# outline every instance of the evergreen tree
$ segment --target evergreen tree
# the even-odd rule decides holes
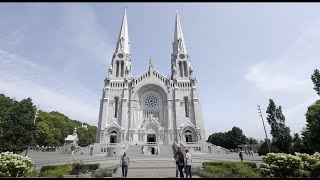
[[[318,69],[315,69],[313,74],[312,74],[311,79],[313,82],[314,86],[313,90],[314,89],[319,96],[320,96],[320,73]]]
[[[269,98],[269,105],[266,112],[267,114],[267,120],[271,127],[271,134],[273,137],[272,141],[272,145],[277,148],[280,152],[287,153],[291,153],[292,149],[291,148],[292,138],[290,134],[290,128],[285,125],[285,117],[282,112],[282,108],[281,106],[277,107],[273,100]]]

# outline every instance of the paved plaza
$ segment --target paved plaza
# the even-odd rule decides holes
[[[128,177],[141,177],[139,178],[157,177],[166,178],[171,177],[175,177],[175,162],[173,158],[160,158],[156,156],[138,157],[132,157],[131,158],[129,154],[130,161],[128,173]],[[36,169],[40,170],[41,167],[47,165],[62,164],[71,163],[75,160],[81,160],[85,163],[99,163],[101,168],[115,166],[119,165],[121,159],[117,157],[95,156],[73,156],[69,153],[63,152],[43,152],[29,151],[28,155],[35,163]],[[197,154],[192,154],[193,158],[193,166],[197,167],[201,167],[203,162],[216,161],[224,161],[239,162],[240,160],[237,153],[223,154],[204,154],[201,153]],[[244,155],[244,162],[256,162],[258,166],[261,162],[261,157],[256,155],[254,156],[250,156]],[[121,168],[119,168],[114,175],[114,177],[121,177],[122,175]],[[193,176],[193,178],[197,178],[199,176]]]

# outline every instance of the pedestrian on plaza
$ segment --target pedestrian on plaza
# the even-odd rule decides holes
[[[129,162],[129,158],[130,157],[126,156],[126,152],[124,152],[123,156],[121,156],[120,164],[122,168],[122,177],[125,178],[127,177],[128,168]]]
[[[186,152],[185,159],[185,169],[186,177],[187,179],[189,174],[190,177],[190,179],[192,175],[191,174],[191,168],[192,158],[190,152],[189,154],[189,149],[186,149],[185,152]]]
[[[181,147],[178,147],[178,151],[175,155],[176,164],[180,173],[180,178],[184,178],[183,172],[182,171],[185,165],[184,160],[184,156],[182,152],[181,151]],[[177,176],[177,173],[176,174]]]
[[[252,156],[254,156],[254,153],[252,149],[251,148],[251,152],[250,150]]]
[[[242,163],[243,159],[243,155],[241,151],[239,153],[239,157]]]

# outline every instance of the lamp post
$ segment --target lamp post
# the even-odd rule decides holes
[[[38,107],[36,107],[36,111],[35,116],[33,122],[35,124],[37,116],[38,116],[38,111],[39,111]],[[28,150],[30,147],[31,139],[30,141],[27,148],[25,155],[26,156],[27,156]],[[31,137],[32,137],[32,136],[31,135]]]
[[[259,116],[261,117],[264,129],[267,143],[268,149],[270,154],[271,151],[269,142],[266,131],[264,122],[260,107],[261,106],[257,105],[259,112]]]

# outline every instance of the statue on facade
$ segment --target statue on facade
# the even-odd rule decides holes
[[[124,37],[120,38],[120,48],[123,52],[124,50],[124,38],[122,38]]]

